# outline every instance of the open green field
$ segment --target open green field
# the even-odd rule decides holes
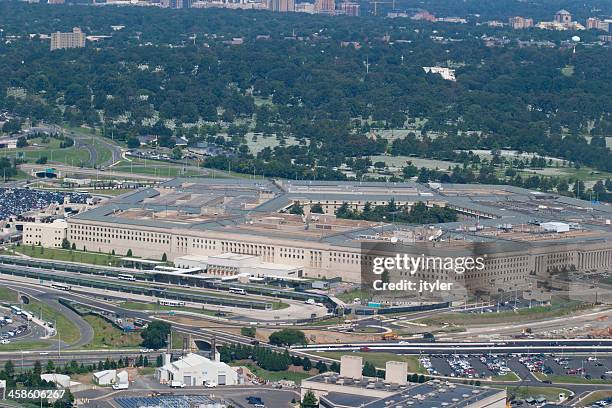
[[[86,150],[81,148],[71,147],[62,149],[60,148],[48,148],[44,147],[38,148],[29,148],[8,150],[7,152],[11,157],[18,153],[22,153],[22,158],[31,163],[35,163],[40,157],[46,157],[49,164],[56,163],[60,163],[75,166],[84,166],[90,159],[89,152]]]
[[[135,348],[139,347],[142,340],[139,333],[124,333],[110,323],[99,316],[91,315],[84,316],[84,320],[88,322],[94,331],[94,337],[92,341],[83,348],[87,349],[124,348]]]
[[[190,169],[183,170],[183,166],[165,164],[155,161],[147,161],[147,165],[141,164],[136,164],[130,165],[129,162],[123,161],[109,169],[113,170],[113,171],[147,175],[159,177],[166,177],[170,178],[177,177],[192,177],[202,175],[198,172]]]
[[[348,355],[346,354],[362,357],[364,362],[368,361],[378,368],[384,369],[387,361],[395,361],[406,362],[408,366],[408,372],[413,373],[426,374],[425,369],[420,364],[417,356],[378,352],[371,353],[367,352],[315,352],[316,355],[340,361],[342,355]]]
[[[98,253],[94,252],[88,252],[77,250],[70,250],[50,248],[45,248],[38,246],[28,246],[22,245],[20,246],[13,246],[12,249],[16,252],[35,258],[56,260],[60,261],[77,262],[98,265],[121,266],[121,258],[117,256],[113,256],[109,254]]]
[[[582,302],[555,297],[550,306],[541,306],[521,309],[515,312],[514,311],[495,313],[484,313],[480,314],[456,312],[452,313],[444,313],[434,317],[427,318],[416,320],[415,322],[432,326],[448,324],[463,326],[486,324],[509,323],[519,321],[533,321],[548,318],[560,317],[582,309],[586,307]]]

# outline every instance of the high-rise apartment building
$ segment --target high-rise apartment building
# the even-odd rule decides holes
[[[268,9],[272,11],[279,12],[294,12],[295,10],[295,5],[294,0],[269,0],[268,3]]]
[[[317,13],[328,14],[333,14],[335,11],[335,1],[333,0],[316,0],[315,3],[315,10]]]
[[[348,16],[359,16],[360,12],[360,6],[358,3],[345,1],[340,4],[340,9],[342,13]]]
[[[601,20],[597,18],[593,17],[586,19],[586,28],[589,29],[593,29],[602,30],[608,32],[609,32],[610,26],[610,21],[606,20]]]
[[[79,27],[75,27],[72,32],[64,33],[58,31],[51,34],[51,45],[50,47],[51,51],[61,49],[77,48],[81,48],[85,47],[86,37]]]

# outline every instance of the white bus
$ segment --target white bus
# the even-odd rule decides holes
[[[185,302],[181,301],[172,300],[166,299],[161,299],[157,302],[162,306],[185,306]]]
[[[134,281],[136,280],[133,275],[127,274],[119,274],[117,279],[130,281]]]
[[[239,294],[242,295],[246,295],[246,294],[245,290],[241,288],[231,287],[229,289],[229,293]]]
[[[71,290],[71,287],[67,285],[58,283],[52,283],[51,286],[52,287],[56,289],[67,291]]]
[[[24,310],[22,310],[21,316],[27,320],[30,321],[33,319],[33,315],[30,313]]]
[[[11,306],[10,309],[12,313],[17,315],[21,315],[22,311],[18,306]]]

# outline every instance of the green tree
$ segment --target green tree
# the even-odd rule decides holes
[[[241,335],[248,337],[254,338],[256,334],[256,329],[257,328],[248,326],[249,327],[242,327],[240,331],[241,331]]]
[[[300,403],[300,407],[303,408],[316,408],[319,406],[318,399],[317,399],[312,391],[308,390],[304,396],[303,400]]]
[[[291,206],[289,209],[289,213],[291,214],[302,215],[304,214],[304,210],[302,205],[301,205],[299,201],[295,201]]]
[[[70,249],[71,247],[70,243],[67,238],[63,238],[61,246],[64,249]]]
[[[24,148],[28,146],[28,143],[26,138],[22,136],[17,139],[16,146],[18,148]]]
[[[288,346],[298,344],[306,344],[307,342],[306,338],[303,332],[299,330],[293,329],[282,329],[271,334],[269,338],[269,342],[274,345],[281,346]]]
[[[17,119],[11,119],[4,123],[2,130],[4,132],[10,134],[19,132],[21,129],[21,121]]]
[[[127,139],[127,147],[131,149],[136,149],[136,148],[140,147],[140,142],[138,138],[134,137],[129,137],[131,138]]]
[[[372,362],[366,361],[363,366],[362,373],[363,376],[372,377],[376,377],[376,368]]]
[[[133,253],[131,249],[128,249],[127,254],[126,252],[126,257],[132,257],[133,255]]]
[[[153,349],[159,349],[165,347],[167,343],[167,337],[171,331],[171,326],[169,323],[161,321],[153,321],[141,332],[141,336],[143,340],[141,344],[145,347]]]
[[[312,205],[310,211],[312,213],[320,214],[324,214],[324,210],[321,204],[320,203],[316,203]]]
[[[172,149],[172,158],[175,160],[180,160],[182,157],[182,152],[180,147],[176,146]]]

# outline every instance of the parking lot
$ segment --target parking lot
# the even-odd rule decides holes
[[[612,380],[612,358],[608,356],[599,357],[591,356],[582,356],[555,355],[549,356],[528,354],[485,354],[478,356],[459,354],[421,356],[419,359],[422,366],[427,370],[427,374],[470,379],[499,379],[506,376],[505,380],[513,380],[508,375],[513,372],[522,379],[528,379],[532,377],[532,373],[537,375],[546,382],[546,375],[553,379],[558,376],[571,376],[582,377],[586,379]]]
[[[69,193],[49,191],[32,190],[25,188],[0,188],[0,220],[13,216],[18,216],[34,209],[40,209],[48,207],[51,203],[63,203],[65,198],[68,197],[71,203],[85,203],[90,196],[89,194],[75,193],[69,192]]]
[[[30,325],[26,319],[18,316],[5,313],[3,316],[0,316],[0,344],[7,344],[18,339],[26,337],[30,337],[31,334]]]

